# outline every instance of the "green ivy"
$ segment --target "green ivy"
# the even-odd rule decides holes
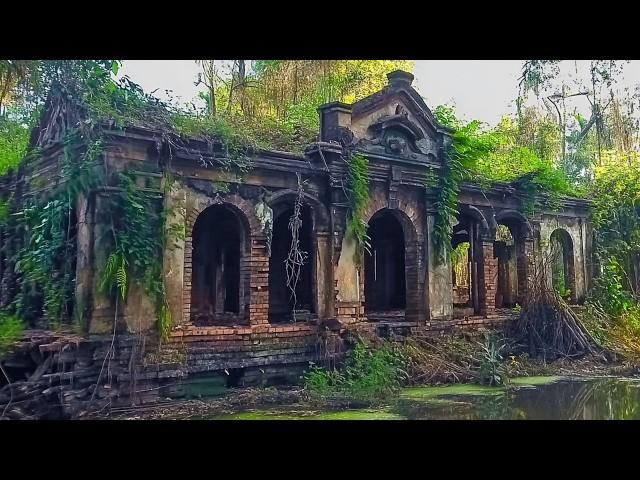
[[[0,361],[11,349],[12,345],[20,339],[24,326],[20,320],[16,316],[7,314],[3,312],[0,312]]]
[[[79,195],[87,192],[96,186],[100,177],[93,168],[102,152],[101,142],[97,141],[91,143],[82,151],[81,143],[84,137],[76,130],[72,130],[62,140],[63,148],[60,160],[60,175],[58,185],[41,197],[29,200],[19,213],[16,227],[25,237],[24,247],[17,253],[15,269],[19,276],[19,292],[13,303],[13,307],[20,317],[29,321],[38,317],[41,309],[52,328],[70,320],[75,292],[75,265],[76,239],[72,221],[72,215]]]
[[[446,147],[444,159],[433,209],[435,213],[433,237],[438,261],[444,262],[447,254],[451,253],[451,236],[458,212],[457,203],[462,182],[469,177],[472,170],[481,158],[489,154],[495,146],[495,138],[482,130],[482,124],[475,120],[461,127],[450,108],[440,107],[433,111],[438,121],[454,130],[451,144]],[[428,179],[425,179],[425,186],[429,186]]]
[[[465,124],[457,119],[452,107],[440,106],[434,110],[434,115],[439,122],[453,130],[451,144],[447,146],[436,195],[433,207],[435,212],[434,241],[439,261],[444,261],[446,254],[451,251],[450,240],[453,226],[456,220],[458,195],[463,181],[471,181],[487,189],[497,182],[511,183],[517,187],[525,213],[532,213],[542,199],[547,208],[558,208],[562,197],[568,195],[579,196],[580,192],[572,187],[565,174],[548,159],[542,159],[527,147],[516,145],[516,131],[508,118],[492,129],[487,129],[480,121],[472,121]],[[433,175],[428,173],[424,181],[425,187],[433,188]]]
[[[350,205],[349,217],[347,223],[347,233],[352,236],[356,243],[356,251],[354,259],[357,266],[360,267],[362,263],[362,259],[365,251],[369,251],[370,245],[370,239],[367,234],[368,223],[362,218],[364,210],[369,199],[369,190],[368,161],[363,155],[353,155],[347,161],[347,189]]]
[[[147,192],[136,184],[137,175],[131,172],[120,173],[119,192],[110,198],[111,228],[110,252],[100,275],[100,287],[103,292],[117,295],[122,301],[126,301],[129,288],[132,282],[140,286],[155,305],[158,330],[163,341],[167,340],[171,325],[171,315],[167,303],[162,271],[163,263],[163,254],[166,248],[172,248],[168,243],[185,234],[182,228],[165,228],[167,214],[162,207],[161,198],[157,193]]]

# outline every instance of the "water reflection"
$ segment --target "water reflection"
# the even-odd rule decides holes
[[[489,396],[479,395],[441,396],[435,401],[428,399],[422,402],[414,398],[401,400],[395,409],[409,419],[429,419],[492,420],[515,419],[548,420],[573,420],[640,419],[640,382],[620,379],[594,379],[590,380],[564,380],[545,385],[516,387],[505,390],[502,394]]]
[[[538,377],[530,379],[520,378],[507,388],[492,388],[473,385],[456,385],[441,387],[414,388],[405,390],[398,401],[393,405],[380,410],[367,409],[327,412],[294,410],[283,407],[276,409],[239,412],[224,416],[212,417],[216,419],[249,419],[254,420],[281,419],[348,420],[391,420],[396,419],[429,420],[604,420],[640,419],[640,380],[613,378],[587,379],[559,379],[555,377]]]

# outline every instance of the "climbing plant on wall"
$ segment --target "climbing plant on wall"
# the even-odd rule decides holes
[[[469,172],[477,163],[480,158],[489,154],[495,144],[495,138],[483,131],[481,122],[474,121],[462,126],[455,118],[452,109],[442,106],[434,109],[434,114],[439,121],[453,130],[451,143],[445,146],[445,155],[436,193],[436,198],[433,205],[435,219],[433,235],[434,243],[439,261],[443,261],[451,250],[451,238],[452,230],[458,212],[457,205],[458,196],[462,182],[469,177]],[[425,178],[425,186],[434,182],[429,178]]]
[[[137,175],[132,172],[124,172],[119,175],[119,192],[109,197],[107,210],[110,214],[110,238],[107,258],[100,277],[100,288],[105,292],[114,294],[121,301],[125,303],[130,286],[134,283],[140,286],[155,306],[158,330],[163,340],[167,341],[171,323],[171,316],[166,299],[166,295],[162,272],[164,250],[170,247],[179,236],[184,235],[183,230],[166,228],[167,215],[172,213],[163,210],[161,194],[142,188],[137,182]]]
[[[28,320],[35,319],[41,307],[50,326],[54,326],[69,320],[72,313],[75,279],[76,234],[74,213],[78,196],[86,193],[97,185],[100,175],[94,168],[102,151],[101,142],[97,140],[84,147],[80,146],[84,137],[78,129],[72,129],[64,136],[62,154],[59,159],[60,173],[58,185],[38,198],[29,199],[19,213],[15,233],[25,238],[25,246],[17,253],[15,267],[20,279],[19,293],[14,300],[14,307],[20,316]]]
[[[363,217],[364,209],[369,199],[368,160],[364,156],[356,154],[351,156],[347,161],[347,184],[346,189],[350,205],[350,209],[347,224],[347,233],[352,236],[356,243],[355,261],[357,266],[361,267],[364,252],[369,250],[370,246],[370,240],[367,234],[367,224]]]
[[[553,165],[552,160],[541,158],[528,147],[517,144],[518,131],[509,118],[505,119],[493,129],[489,129],[477,120],[465,123],[457,119],[452,107],[440,106],[433,110],[436,120],[453,130],[450,144],[445,147],[445,157],[436,188],[436,197],[433,207],[435,212],[434,241],[441,262],[451,249],[450,239],[453,226],[456,220],[458,195],[463,181],[471,181],[485,187],[498,182],[510,183],[517,186],[524,210],[531,213],[542,198],[546,202],[546,207],[551,208],[558,205],[562,195],[576,195],[580,193],[571,186],[565,174]],[[424,182],[426,187],[434,186],[433,176],[430,172]]]

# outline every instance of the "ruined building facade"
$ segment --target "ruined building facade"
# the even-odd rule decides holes
[[[411,86],[413,75],[399,71],[388,74],[389,83],[381,91],[350,105],[336,102],[321,106],[319,141],[307,146],[303,155],[277,151],[259,151],[252,160],[252,169],[242,176],[216,167],[216,156],[209,143],[194,138],[183,148],[158,148],[161,132],[141,127],[108,130],[103,161],[111,171],[138,171],[139,186],[163,195],[165,209],[172,214],[171,223],[184,226],[184,237],[164,253],[164,281],[173,322],[169,342],[186,350],[186,360],[182,368],[189,372],[300,363],[313,359],[321,332],[355,330],[412,332],[504,320],[508,308],[524,302],[537,263],[558,239],[564,264],[565,283],[573,302],[581,302],[589,285],[590,229],[585,201],[564,198],[558,210],[525,214],[522,197],[515,185],[499,184],[487,189],[464,183],[458,199],[458,222],[452,233],[452,244],[469,243],[469,263],[455,277],[450,258],[439,262],[433,239],[436,189],[425,187],[427,171],[440,172],[452,132],[439,124],[419,94]],[[76,209],[77,225],[76,301],[83,305],[89,335],[107,335],[113,331],[114,305],[98,288],[98,273],[106,259],[97,242],[105,230],[105,205],[110,189],[99,189],[80,200]],[[356,153],[366,157],[369,165],[370,198],[363,214],[371,244],[360,269],[355,265],[355,242],[346,231],[350,205],[345,189],[347,166],[345,158]],[[118,332],[155,334],[155,310],[147,298],[133,286],[118,318]],[[45,155],[23,175],[56,178],[56,113],[46,112],[37,134]],[[299,245],[306,258],[297,281],[295,310],[287,283],[286,261],[292,239],[289,224],[297,199],[301,199]],[[162,186],[160,164],[171,172],[171,184]]]

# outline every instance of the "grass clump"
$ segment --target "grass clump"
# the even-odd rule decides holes
[[[333,399],[345,400],[351,403],[370,405],[379,403],[397,394],[407,376],[405,369],[405,359],[398,347],[390,343],[385,343],[377,348],[368,348],[364,342],[358,341],[350,355],[341,368],[330,370],[311,364],[310,369],[304,374],[304,388],[311,398],[315,400],[325,401]]]
[[[0,312],[0,359],[10,352],[11,348],[21,337],[23,329],[23,324],[17,317]]]

